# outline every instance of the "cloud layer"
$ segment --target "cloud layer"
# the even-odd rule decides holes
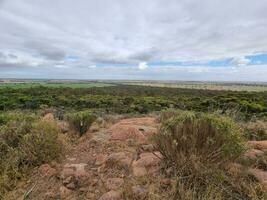
[[[267,4],[265,0],[232,0],[228,2],[221,0],[204,0],[200,2],[196,0],[134,0],[114,0],[110,1],[104,0],[59,0],[55,1],[41,0],[0,0],[0,77],[35,78],[87,78],[94,79],[98,78],[117,79],[165,79],[194,80],[198,79],[209,80],[240,80],[267,81],[267,62],[253,64],[247,56],[267,53]],[[208,63],[217,63],[230,59],[228,66],[212,65]]]

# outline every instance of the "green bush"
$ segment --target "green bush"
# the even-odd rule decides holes
[[[36,118],[37,119],[28,120],[26,116],[26,119],[21,121],[16,121],[10,122],[0,128],[0,157],[1,155],[0,164],[0,197],[7,191],[11,189],[15,186],[17,180],[23,178],[25,174],[27,174],[28,170],[32,168],[59,158],[62,147],[61,143],[58,137],[59,130],[56,125],[52,122],[42,121]]]
[[[89,111],[79,111],[81,112],[76,112],[68,114],[65,117],[66,119],[69,123],[71,128],[78,132],[79,132],[80,136],[87,132],[87,131],[90,127],[92,123],[96,120],[96,115]]]
[[[221,196],[215,199],[249,199],[252,195],[257,193],[252,186],[252,184],[247,176],[241,178],[238,176],[232,176],[228,174],[227,167],[239,157],[246,149],[246,148],[240,127],[230,118],[221,115],[190,112],[180,112],[175,113],[171,112],[173,116],[167,114],[167,119],[162,122],[160,133],[154,136],[155,147],[160,151],[163,156],[167,168],[172,167],[174,170],[172,177],[176,177],[177,184],[175,191],[174,199],[214,199],[217,195]]]
[[[188,112],[181,112],[163,123],[160,134],[155,136],[157,146],[163,155],[170,160],[176,163],[181,154],[186,158],[191,156],[195,156],[206,162],[216,162],[224,160],[232,160],[238,157],[245,149],[245,148],[240,129],[234,121],[227,117],[219,116],[215,114],[211,114]]]

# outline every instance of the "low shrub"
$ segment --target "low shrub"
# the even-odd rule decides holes
[[[226,168],[240,156],[246,149],[246,148],[240,127],[230,118],[221,115],[180,111],[162,122],[160,133],[154,136],[155,147],[161,152],[167,166],[173,168],[174,172],[173,176],[177,178],[177,183],[175,191],[174,199],[250,199],[253,194],[257,193],[251,185],[248,177],[234,177],[228,174]]]
[[[87,132],[87,131],[90,127],[92,123],[96,120],[96,115],[89,111],[79,111],[81,112],[76,112],[68,114],[65,117],[66,119],[69,123],[71,128],[76,131],[79,132],[80,136]]]
[[[24,120],[20,121],[16,121],[10,122],[0,128],[0,154],[1,158],[0,163],[0,197],[7,191],[13,188],[18,180],[22,178],[27,174],[28,170],[32,168],[59,158],[62,147],[61,143],[58,137],[59,130],[56,125],[52,122],[43,121],[36,118],[29,120],[28,121],[27,116]]]
[[[259,120],[252,122],[250,122],[242,125],[244,125],[245,132],[245,136],[250,140],[267,140],[267,122]]]

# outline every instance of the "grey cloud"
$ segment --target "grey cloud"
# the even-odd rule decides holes
[[[64,59],[66,55],[65,51],[53,46],[52,44],[49,44],[49,42],[43,43],[45,42],[33,41],[28,41],[24,43],[25,47],[30,49],[39,54],[42,56],[43,56],[50,60],[60,60]]]
[[[267,52],[267,11],[266,1],[258,0],[253,1],[233,0],[226,3],[222,0],[183,0],[179,1],[175,0],[114,0],[110,1],[102,0],[75,0],[60,0],[54,1],[51,7],[51,1],[43,0],[9,0],[4,2],[0,0],[0,28],[4,27],[0,32],[0,52],[14,52],[15,57],[8,59],[22,59],[22,63],[41,67],[48,66],[52,75],[55,65],[66,65],[71,69],[75,68],[80,75],[85,76],[83,70],[98,63],[116,64],[121,63],[136,64],[136,71],[139,62],[181,60],[181,61],[210,60],[233,57],[239,58],[248,54]],[[72,62],[65,60],[66,55],[73,55],[78,57],[78,61]],[[112,68],[117,74],[123,76],[119,71]],[[143,70],[142,74],[150,72]],[[18,71],[22,70],[18,66]]]

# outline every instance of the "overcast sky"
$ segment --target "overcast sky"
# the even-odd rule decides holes
[[[0,78],[50,78],[73,79],[128,79],[183,80],[236,81],[267,81],[267,0],[136,0],[0,0]]]

